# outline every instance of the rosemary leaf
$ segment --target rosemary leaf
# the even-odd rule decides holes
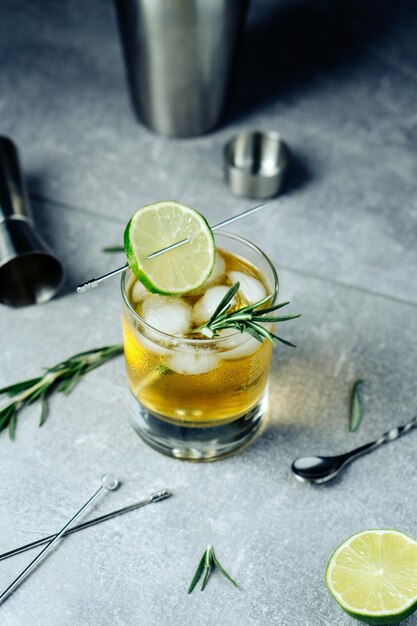
[[[81,378],[83,374],[82,370],[81,371],[75,372],[73,377],[69,379],[64,381],[64,382],[57,391],[64,394],[65,395],[69,395]]]
[[[253,329],[257,331],[261,337],[265,338],[271,342],[271,343],[275,344],[272,333],[271,333],[266,329],[264,328],[259,324],[255,322],[248,322],[247,324]]]
[[[261,343],[263,343],[264,339],[264,338],[256,329],[251,327],[252,326],[248,326],[244,329],[245,330],[240,332],[245,332],[250,335],[254,338]]]
[[[204,591],[205,588],[211,571],[211,566],[207,567],[207,565],[205,565],[204,568],[204,574],[200,591]]]
[[[276,316],[272,317],[268,316],[256,316],[255,321],[258,322],[267,323],[265,322],[277,323],[292,320],[301,317],[300,313],[295,315],[281,316],[280,317]]]
[[[291,303],[288,301],[286,302],[280,303],[273,306],[254,311],[254,315],[262,315],[266,313],[269,313],[284,307]]]
[[[240,287],[240,283],[238,282],[232,286],[222,299],[217,307],[214,312],[209,321],[210,322],[212,321],[230,307],[232,301]]]
[[[64,377],[61,381],[56,387],[56,392],[59,393],[65,393],[65,391],[72,379],[72,377]]]
[[[189,586],[188,590],[188,594],[192,593],[192,592],[200,578],[202,574],[204,568],[206,556],[206,552],[205,550],[200,560],[192,580]]]
[[[46,420],[48,413],[48,404],[46,398],[46,394],[44,393],[41,397],[40,399],[41,403],[41,412],[40,416],[39,427],[42,427]]]
[[[104,247],[102,250],[102,252],[107,253],[114,253],[125,252],[125,250],[123,246],[107,246],[109,247]]]
[[[0,411],[0,431],[6,428],[8,425],[11,417],[15,411],[15,409],[13,405],[5,407],[3,410]]]
[[[349,431],[352,432],[356,431],[358,429],[363,417],[362,403],[359,391],[360,386],[364,383],[364,379],[359,379],[355,381],[352,389],[351,400],[351,408],[349,424]]]
[[[204,568],[204,574],[200,591],[204,591],[205,588],[212,568],[212,559],[211,546],[208,546],[207,551],[206,549]]]
[[[272,336],[279,342],[287,346],[295,348],[298,347],[293,343],[280,337],[275,334],[271,333]]]
[[[25,381],[8,386],[0,389],[0,395],[7,394],[10,396],[13,396],[29,388],[39,382],[42,378],[43,377],[36,378]]]
[[[58,368],[63,366],[62,365],[70,364],[76,361],[84,360],[84,357],[93,356],[98,356],[99,358],[103,358],[107,355],[114,354],[114,355],[123,353],[123,346],[119,344],[115,344],[117,345],[106,346],[85,351],[76,354],[71,357],[66,361],[54,367]],[[51,372],[53,368],[49,370]]]
[[[15,438],[16,422],[17,416],[17,412],[15,408],[11,413],[11,415],[9,421],[9,438],[12,440],[16,439]]]
[[[212,553],[212,559],[216,568],[238,589],[238,585],[230,575],[224,569],[221,565],[216,556],[213,548],[211,549]]]
[[[254,308],[256,307],[260,307],[267,302],[273,297],[272,294],[270,294],[253,304],[244,306],[244,307],[233,313],[234,316],[236,313],[241,313],[250,312],[253,316],[254,312]],[[267,312],[271,309],[262,309],[257,312],[260,314],[266,312]],[[279,308],[283,305],[278,305],[278,309]],[[273,311],[275,308],[274,306]]]

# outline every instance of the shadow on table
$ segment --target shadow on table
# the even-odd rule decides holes
[[[294,192],[298,192],[310,183],[313,177],[310,164],[307,156],[298,150],[296,152],[292,149],[290,149],[290,160],[287,174],[280,194],[286,193],[286,195]],[[317,172],[314,177],[317,179]]]
[[[264,6],[258,2],[254,2],[250,11],[241,49],[226,121],[246,116],[255,110],[261,110],[278,100],[287,105],[304,96],[306,92],[313,89],[327,78],[345,78],[358,64],[365,63],[370,54],[369,42],[383,49],[394,36],[397,45],[402,43],[398,35],[404,27],[410,31],[410,22],[417,23],[417,6],[408,0],[398,0],[394,3],[381,1],[359,2],[355,0],[327,0],[316,2],[285,0]]]
[[[74,292],[77,285],[92,277],[90,265],[91,261],[86,253],[85,268],[79,261],[72,263],[71,257],[74,253],[74,245],[70,242],[74,239],[74,235],[70,236],[69,229],[75,221],[70,219],[73,213],[69,213],[65,204],[59,202],[46,199],[43,193],[42,174],[27,173],[27,186],[30,191],[30,202],[35,223],[38,231],[54,253],[64,265],[65,273],[65,280],[59,292],[54,299],[58,299],[66,295]],[[85,227],[82,221],[91,220],[88,227],[91,228],[92,217],[79,214],[80,224],[78,229],[82,232]],[[77,256],[84,251],[77,249]]]
[[[341,408],[340,398],[347,398],[348,391],[342,377],[335,377],[333,369],[329,364],[329,356],[325,351],[321,353],[311,353],[308,349],[294,357],[289,351],[274,355],[270,379],[269,406],[268,415],[259,435],[245,453],[253,459],[263,459],[267,457],[275,463],[277,472],[293,478],[290,468],[294,458],[316,454],[329,455],[344,452],[343,444],[346,421],[346,416]],[[344,442],[344,445],[354,447],[354,442]],[[363,444],[368,440],[365,432]]]

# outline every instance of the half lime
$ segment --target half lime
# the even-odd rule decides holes
[[[326,572],[326,582],[331,593],[343,609],[353,617],[368,624],[376,625],[397,624],[413,613],[417,607],[417,542],[409,536],[399,531],[384,529],[382,530],[365,530],[350,537],[335,550],[328,564]]]

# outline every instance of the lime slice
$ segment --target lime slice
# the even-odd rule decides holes
[[[132,217],[125,230],[124,244],[129,266],[135,275],[149,291],[162,295],[179,295],[200,287],[206,281],[213,269],[215,257],[215,248],[213,235],[205,218],[192,208],[175,201],[162,201],[142,207]],[[150,254],[186,238],[191,238],[187,243],[151,259],[147,258]]]
[[[394,624],[403,620],[417,609],[417,542],[409,536],[401,532],[393,530],[365,530],[354,535],[341,544],[332,555],[326,570],[326,580],[329,590],[340,605],[347,613],[359,620],[371,625]]]

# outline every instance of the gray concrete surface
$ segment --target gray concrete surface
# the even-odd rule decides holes
[[[0,553],[53,531],[93,492],[104,472],[113,471],[124,485],[97,506],[97,514],[119,507],[162,487],[172,488],[175,497],[68,538],[0,609],[0,624],[7,626],[219,625],[342,626],[353,624],[332,599],[323,580],[326,564],[334,548],[351,533],[369,527],[394,527],[416,536],[416,432],[354,463],[338,480],[318,488],[297,483],[289,473],[292,458],[309,453],[335,453],[359,445],[414,416],[417,324],[416,12],[412,2],[304,2],[253,1],[241,58],[246,70],[238,71],[228,113],[222,126],[210,135],[190,140],[167,140],[154,135],[135,122],[128,101],[111,3],[3,0],[0,10],[0,133],[12,137],[19,147],[39,228],[64,261],[69,272],[63,295],[46,305],[16,310],[0,308],[2,366],[0,385],[26,378],[78,351],[121,340],[119,287],[117,279],[81,297],[73,292],[74,285],[124,260],[101,253],[102,246],[120,243],[125,222],[138,206],[160,198],[177,198],[202,210],[211,222],[249,207],[251,201],[232,198],[222,179],[221,152],[225,140],[242,128],[278,129],[291,146],[296,159],[285,196],[270,209],[233,229],[260,244],[278,267],[282,295],[303,318],[286,326],[286,335],[298,344],[297,350],[276,348],[271,377],[270,417],[260,437],[241,454],[215,464],[191,464],[169,459],[148,448],[128,425],[124,400],[124,369],[121,357],[89,375],[68,398],[53,397],[48,422],[39,430],[37,405],[21,413],[14,444],[3,433],[0,438],[1,475]],[[215,574],[204,592],[185,593],[200,554],[209,542],[241,586],[239,591]],[[353,380],[364,377],[365,418],[358,433],[348,433],[349,391]],[[0,587],[5,587],[30,558],[28,554],[0,563]],[[417,626],[416,616],[406,622]]]

